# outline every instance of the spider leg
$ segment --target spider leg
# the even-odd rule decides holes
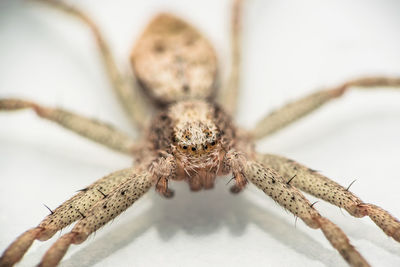
[[[153,184],[152,175],[146,171],[130,177],[124,182],[116,188],[108,195],[94,205],[84,216],[81,220],[79,220],[70,232],[60,237],[50,248],[43,257],[39,266],[44,266],[48,267],[57,265],[65,254],[68,248],[72,244],[79,244],[85,241],[89,235],[96,231],[128,208],[145,193],[146,193]]]
[[[131,138],[115,129],[111,126],[92,119],[89,119],[62,109],[56,108],[47,108],[33,102],[17,99],[0,99],[0,111],[11,111],[30,108],[32,109],[41,117],[57,123],[62,126],[80,135],[106,146],[114,150],[131,155],[136,147],[136,142]]]
[[[290,180],[290,184],[297,188],[314,196],[324,200],[336,206],[343,208],[355,217],[361,217],[368,216],[389,236],[393,237],[396,241],[400,242],[400,221],[398,220],[386,211],[376,205],[365,203],[346,188],[345,188],[328,178],[313,170],[292,160],[276,155],[267,154],[265,155],[259,155],[258,160],[266,166],[273,168],[282,175],[287,183]],[[291,179],[295,175],[297,175],[292,179]]]
[[[231,23],[231,67],[228,79],[224,84],[222,90],[219,92],[218,99],[219,102],[228,113],[233,114],[236,110],[239,91],[240,75],[241,53],[241,34],[242,16],[242,12],[243,0],[235,0],[233,5]]]
[[[155,160],[149,165],[149,169],[151,173],[157,180],[155,187],[156,191],[166,198],[170,198],[174,196],[174,191],[168,187],[168,180],[176,178],[176,161],[173,155],[167,153],[164,157],[160,157]]]
[[[104,199],[106,199],[112,194],[113,190],[123,184],[127,181],[131,181],[135,176],[137,172],[135,168],[128,168],[111,173],[111,174],[100,179],[89,186],[81,190],[73,197],[66,201],[53,211],[37,226],[27,231],[18,237],[4,252],[0,259],[0,267],[11,266],[18,262],[36,239],[43,241],[47,240],[52,237],[55,233],[79,219],[85,217],[95,204]]]
[[[285,179],[273,169],[267,168],[257,162],[249,161],[246,165],[244,172],[246,178],[262,190],[279,204],[304,221],[310,228],[321,229],[325,236],[331,244],[342,256],[346,260],[350,266],[370,266],[360,254],[353,246],[342,230],[326,218],[322,217],[309,201],[305,198],[303,194],[292,185],[287,183]]]
[[[312,112],[331,100],[342,96],[349,88],[354,87],[365,89],[379,88],[384,87],[389,88],[396,87],[400,87],[400,78],[380,77],[365,77],[347,82],[337,87],[325,90],[319,91],[286,105],[274,111],[258,122],[254,129],[252,129],[252,134],[256,140],[263,138],[281,129]]]
[[[223,164],[223,173],[232,173],[235,184],[230,188],[230,192],[235,194],[240,192],[244,189],[247,184],[247,180],[243,172],[246,161],[244,154],[234,149],[230,149],[225,155],[223,159],[222,166]]]
[[[97,26],[90,17],[78,9],[60,1],[52,0],[33,0],[43,3],[59,10],[77,18],[86,24],[94,35],[96,41],[108,75],[114,89],[123,107],[130,118],[133,124],[141,129],[145,127],[147,123],[149,113],[139,93],[138,86],[134,80],[129,79],[125,79],[125,76],[121,74],[118,68],[109,46]]]

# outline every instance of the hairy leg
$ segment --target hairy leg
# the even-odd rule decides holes
[[[115,129],[111,126],[92,119],[89,119],[58,108],[47,108],[33,102],[17,99],[0,99],[0,111],[12,111],[30,108],[34,110],[40,117],[50,120],[80,135],[106,146],[114,150],[131,155],[136,147],[135,141],[131,138]]]
[[[245,187],[247,183],[247,181],[243,172],[246,161],[246,159],[243,153],[239,152],[234,149],[230,149],[225,155],[223,159],[222,165],[223,167],[222,172],[223,174],[232,173],[233,177],[234,178],[231,179],[235,181],[234,185],[230,187],[230,192],[235,194],[241,192]]]
[[[279,204],[292,213],[300,218],[310,227],[316,229],[321,229],[325,236],[332,245],[351,266],[370,266],[367,262],[351,244],[346,236],[340,228],[327,219],[323,217],[313,208],[311,203],[304,197],[304,195],[293,186],[285,181],[283,177],[274,170],[270,168],[269,169],[258,163],[249,161],[244,170],[244,174],[247,179],[262,190]]]
[[[168,187],[168,183],[169,179],[173,179],[177,177],[176,172],[177,166],[176,161],[173,155],[169,154],[165,154],[153,161],[149,166],[149,170],[154,178],[157,180],[155,187],[156,191],[166,198],[170,198],[174,196],[174,191]]]
[[[218,101],[228,113],[233,114],[236,110],[239,91],[240,75],[241,53],[241,30],[242,12],[243,0],[235,0],[233,6],[232,14],[231,31],[231,69],[228,78],[218,96]]]
[[[44,255],[39,266],[55,266],[59,263],[71,244],[79,244],[85,241],[89,235],[98,230],[108,222],[112,220],[129,207],[145,193],[147,192],[154,183],[151,174],[147,172],[142,172],[142,173],[132,176],[116,188],[93,206],[77,223],[70,232],[64,235],[56,241]]]
[[[369,89],[379,87],[386,87],[391,88],[396,87],[400,87],[400,78],[378,77],[366,77],[347,82],[338,87],[316,92],[312,94],[286,105],[274,111],[265,117],[260,121],[258,123],[252,131],[253,136],[257,140],[272,134],[288,125],[312,112],[331,100],[342,96],[350,87],[358,87],[364,89]]]
[[[48,215],[38,226],[27,231],[17,238],[6,250],[0,258],[0,267],[11,266],[20,260],[31,245],[35,239],[44,241],[49,239],[58,231],[78,220],[86,216],[86,215],[97,202],[104,199],[113,192],[114,189],[136,175],[136,170],[133,168],[128,168],[113,173],[100,179],[89,186],[81,190],[74,196],[62,204]]]
[[[114,58],[107,43],[96,25],[91,18],[77,8],[68,5],[58,0],[33,0],[36,1],[41,2],[60,10],[77,18],[84,22],[90,29],[95,37],[97,43],[108,75],[114,89],[119,99],[134,125],[142,129],[142,128],[146,126],[148,118],[148,113],[146,107],[140,94],[139,94],[136,82],[126,78],[119,71]]]
[[[267,154],[258,156],[258,161],[269,167],[274,169],[282,175],[286,182],[301,190],[326,201],[332,204],[345,209],[354,217],[361,217],[368,216],[389,236],[400,242],[400,221],[378,206],[371,204],[365,203],[347,189],[330,179],[311,169],[292,160],[276,155]]]

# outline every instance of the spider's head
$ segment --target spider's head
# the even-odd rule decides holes
[[[220,134],[218,128],[211,122],[191,121],[186,123],[180,127],[175,127],[174,138],[174,144],[181,153],[195,157],[205,155],[205,154],[215,152],[215,149],[218,147]]]
[[[170,125],[172,130],[169,134],[169,138],[172,138],[171,146],[174,154],[181,163],[184,169],[192,169],[203,170],[207,172],[216,170],[227,147],[228,138],[233,136],[233,128],[228,117],[225,114],[216,104],[198,100],[190,100],[188,101],[181,101],[171,106],[168,110],[170,121]]]

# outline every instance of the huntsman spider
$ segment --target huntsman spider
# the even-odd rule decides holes
[[[108,124],[59,108],[49,107],[30,100],[0,97],[0,112],[31,109],[41,118],[51,121],[84,137],[116,151],[134,158],[133,166],[113,172],[82,189],[55,209],[36,226],[21,234],[3,253],[0,259],[0,267],[11,266],[19,262],[35,240],[46,241],[66,227],[74,224],[70,230],[60,236],[44,255],[39,266],[58,266],[71,244],[81,244],[92,234],[122,213],[153,187],[163,197],[170,198],[175,195],[169,184],[175,181],[187,182],[191,191],[196,191],[212,189],[218,177],[232,177],[230,190],[234,195],[242,192],[249,184],[253,184],[286,210],[311,228],[320,230],[324,236],[350,266],[370,266],[366,260],[351,243],[345,233],[335,224],[319,212],[315,203],[308,200],[302,193],[306,193],[341,208],[354,217],[369,217],[388,236],[400,243],[400,222],[388,212],[376,205],[365,202],[351,192],[349,186],[343,186],[327,177],[320,171],[281,155],[262,153],[255,149],[255,142],[275,133],[352,90],[376,90],[396,89],[400,88],[400,78],[385,76],[365,76],[317,91],[277,109],[263,118],[250,130],[239,127],[232,119],[236,111],[238,100],[241,68],[242,20],[243,0],[233,0],[231,27],[231,64],[228,78],[220,85],[217,56],[212,45],[198,30],[183,20],[169,13],[160,13],[151,20],[133,47],[130,59],[135,79],[127,79],[120,71],[105,39],[93,20],[82,11],[61,1],[49,0],[36,0],[77,18],[89,28],[94,36],[109,79],[116,94],[132,123],[141,134],[136,139]]]

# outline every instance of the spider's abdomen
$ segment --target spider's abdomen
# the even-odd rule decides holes
[[[180,19],[168,14],[160,14],[151,21],[137,42],[132,52],[131,59],[132,66],[138,81],[148,96],[158,104],[163,105],[169,104],[178,101],[190,99],[205,99],[213,97],[216,85],[217,67],[217,61],[215,51],[209,42],[193,27]]]

